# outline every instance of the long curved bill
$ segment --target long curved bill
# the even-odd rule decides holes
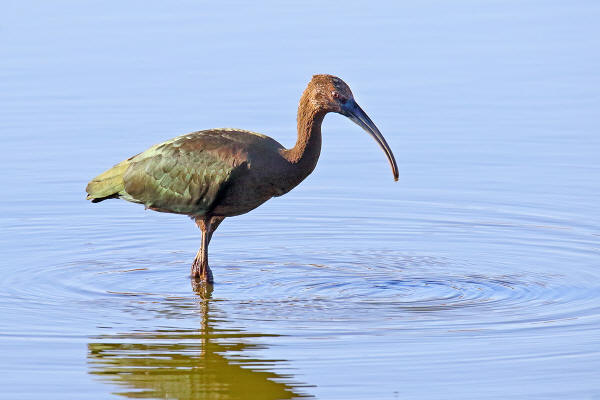
[[[342,108],[342,114],[350,119],[373,137],[386,154],[393,172],[394,180],[398,181],[399,176],[398,169],[394,156],[390,148],[385,139],[371,119],[368,116],[354,100],[350,98]]]

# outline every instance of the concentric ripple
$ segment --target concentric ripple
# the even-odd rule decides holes
[[[504,214],[502,224],[492,221],[468,220],[456,225],[454,233],[468,231],[455,246],[455,250],[419,251],[399,251],[386,242],[372,250],[339,249],[322,243],[313,250],[301,245],[287,246],[284,241],[279,247],[232,253],[214,251],[211,260],[217,281],[211,299],[219,302],[233,320],[257,321],[262,320],[303,322],[306,330],[333,321],[349,323],[348,329],[393,329],[399,319],[421,321],[409,328],[417,330],[439,329],[507,330],[556,327],[584,329],[596,327],[599,321],[600,280],[594,267],[595,242],[586,230],[528,216]],[[192,292],[187,273],[190,254],[163,252],[144,257],[142,249],[123,249],[113,254],[102,246],[94,255],[103,258],[81,258],[60,264],[50,263],[42,268],[27,268],[1,278],[5,291],[2,302],[16,304],[35,315],[52,309],[62,318],[97,319],[97,314],[72,314],[71,306],[95,309],[102,315],[119,315],[125,311],[133,321],[150,320],[157,315],[166,318],[186,318],[197,312],[198,296]],[[426,232],[449,224],[440,220],[420,219],[416,216],[397,225],[397,234],[407,239],[403,245],[415,247],[409,238],[415,231]],[[338,228],[353,224],[353,220],[327,221]],[[374,244],[377,233],[369,232],[361,239]],[[470,241],[472,249],[465,251],[465,243]],[[571,270],[564,270],[565,262],[573,266]],[[308,233],[313,228],[300,225]]]
[[[509,275],[488,265],[486,274],[472,273],[481,267],[444,258],[433,258],[429,256],[408,256],[388,250],[383,254],[360,255],[354,254],[328,254],[328,259],[347,259],[346,263],[265,265],[258,263],[241,268],[228,268],[225,283],[240,303],[235,313],[238,318],[258,319],[271,318],[319,323],[332,320],[368,324],[372,330],[388,329],[396,324],[396,319],[417,319],[422,322],[413,326],[415,330],[431,329],[491,329],[496,330],[556,326],[571,326],[597,322],[600,317],[598,305],[598,286],[594,283],[585,284],[568,283],[565,275],[521,271]],[[268,285],[269,291],[258,290],[260,285]],[[311,254],[315,259],[324,254]]]

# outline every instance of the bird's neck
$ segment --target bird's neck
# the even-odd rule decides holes
[[[314,170],[320,154],[321,146],[321,124],[327,111],[315,105],[316,103],[311,100],[311,93],[307,90],[302,96],[298,110],[297,123],[298,134],[296,143],[294,147],[283,151],[283,155],[297,172],[301,173],[303,179]]]

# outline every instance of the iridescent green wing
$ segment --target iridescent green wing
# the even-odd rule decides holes
[[[123,176],[124,192],[120,193],[120,197],[130,201],[144,204],[146,207],[160,211],[193,215],[202,215],[211,210],[220,193],[235,173],[246,166],[245,155],[239,144],[222,135],[217,131],[203,131],[182,136],[155,146],[129,160],[130,164]]]

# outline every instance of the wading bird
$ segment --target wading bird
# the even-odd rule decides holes
[[[392,168],[394,179],[398,181],[398,169],[393,154],[386,141],[375,125],[355,101],[348,85],[339,78],[331,75],[314,75],[301,97],[297,117],[297,141],[293,148],[287,149],[270,137],[249,131],[228,128],[206,130],[183,135],[153,146],[143,152],[123,161],[93,179],[87,186],[87,199],[98,202],[108,199],[117,198],[144,205],[151,210],[188,215],[194,220],[202,233],[201,246],[193,262],[191,270],[193,278],[212,283],[212,274],[208,264],[208,248],[212,235],[224,218],[247,213],[273,197],[281,196],[295,187],[313,171],[319,158],[321,147],[321,123],[328,112],[336,112],[349,118],[372,136],[384,151]]]

